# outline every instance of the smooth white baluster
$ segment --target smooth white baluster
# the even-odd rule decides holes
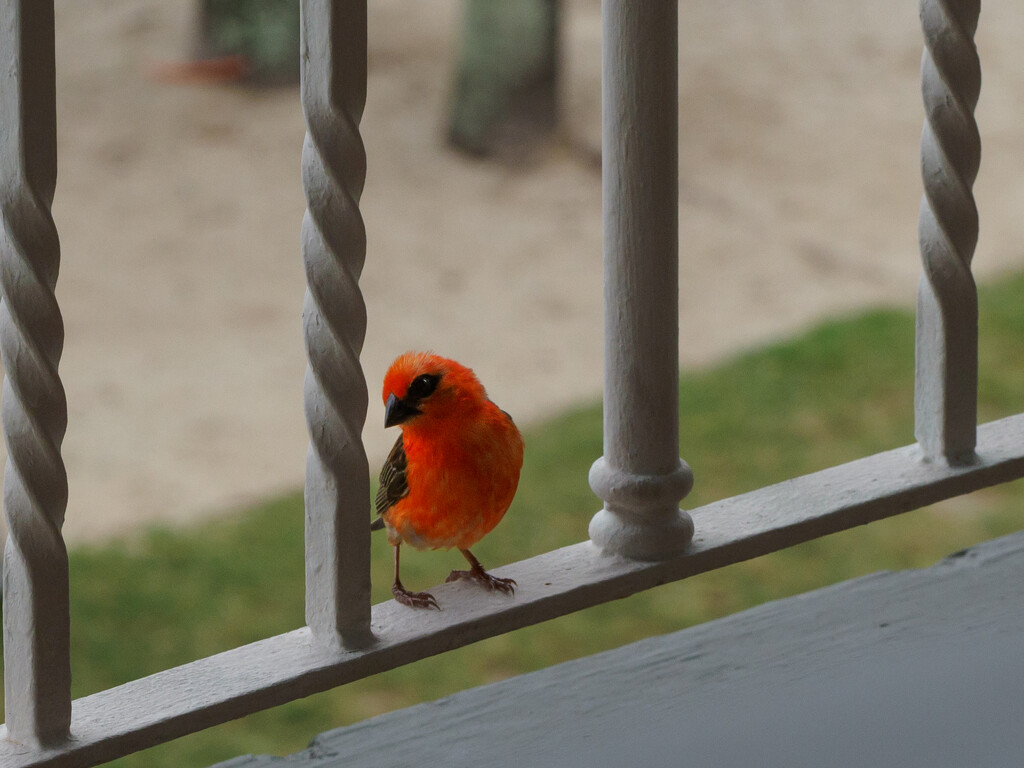
[[[979,97],[981,80],[980,65],[973,39],[979,16],[979,0],[921,0],[920,11],[925,40],[922,67],[922,91],[926,114],[921,143],[921,160],[924,188],[919,221],[919,240],[924,273],[919,286],[916,343],[915,434],[926,457],[962,464],[973,460],[976,440],[978,301],[970,264],[978,237],[978,215],[972,191],[980,162],[981,142],[973,113]]]
[[[4,506],[9,533],[4,555],[3,582],[3,624],[6,724],[6,738],[19,743],[51,745],[67,740],[70,722],[69,593],[67,553],[61,532],[67,501],[67,478],[60,450],[67,423],[66,399],[57,369],[63,346],[63,322],[54,294],[60,262],[59,242],[51,211],[57,172],[54,44],[54,9],[52,0],[0,0],[0,280],[3,301],[0,307],[0,349],[6,374],[2,399],[2,423],[9,454],[4,479]]]
[[[305,410],[310,437],[305,488],[306,530],[306,621],[317,637],[328,643],[357,647],[370,643],[369,512],[371,508],[368,461],[360,438],[366,415],[368,394],[359,358],[366,331],[366,309],[358,284],[366,253],[365,229],[358,206],[365,178],[366,158],[358,127],[365,101],[367,69],[367,0],[302,0],[302,101],[307,127],[301,167],[308,208],[302,224],[302,248],[307,280],[303,322],[308,365],[305,383]]]
[[[677,0],[603,0],[603,152],[605,341],[604,456],[591,467],[590,486],[606,504],[590,523],[590,538],[604,551],[639,559],[660,559],[680,553],[693,537],[693,521],[677,505],[692,487],[692,472],[678,457],[678,39]]]

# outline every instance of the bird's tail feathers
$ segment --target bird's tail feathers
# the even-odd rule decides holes
[[[382,530],[385,526],[383,517],[377,517],[371,522],[370,529],[371,531]]]

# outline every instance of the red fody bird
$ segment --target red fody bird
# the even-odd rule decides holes
[[[372,530],[386,529],[389,543],[394,547],[394,582],[391,591],[398,602],[417,608],[440,608],[429,592],[411,592],[403,586],[399,576],[400,548],[403,542],[417,549],[447,549],[457,546],[471,566],[467,571],[453,570],[446,581],[469,579],[491,590],[513,594],[516,581],[489,575],[469,550],[499,523],[515,496],[523,459],[524,442],[511,417],[490,400],[473,371],[453,360],[430,353],[407,352],[393,362],[384,378],[385,427],[400,426],[401,433],[383,466],[375,505],[378,516],[371,525]]]

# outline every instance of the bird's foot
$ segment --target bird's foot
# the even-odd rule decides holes
[[[507,595],[513,595],[518,582],[510,578],[504,578],[493,576],[481,568],[473,568],[469,570],[453,570],[446,579],[446,583],[462,580],[469,580],[477,582],[489,590],[500,592]]]
[[[440,610],[440,607],[433,595],[427,592],[411,592],[399,583],[395,583],[392,587],[392,593],[396,601],[409,607],[427,609],[434,608]]]

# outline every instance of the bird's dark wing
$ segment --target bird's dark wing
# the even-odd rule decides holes
[[[406,476],[407,460],[401,433],[380,471],[379,480],[379,489],[376,495],[375,502],[376,511],[379,516],[383,514],[400,500],[409,494],[409,489]],[[383,527],[383,520],[379,518],[371,524],[372,531]]]
[[[510,423],[515,424],[513,417],[506,411],[497,406],[494,402],[489,400],[488,397],[489,402],[497,407],[500,412],[508,419]]]

